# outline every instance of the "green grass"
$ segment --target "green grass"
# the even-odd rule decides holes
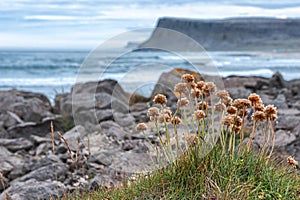
[[[280,167],[272,162],[266,162],[263,158],[252,151],[250,153],[240,152],[233,160],[229,153],[222,155],[221,150],[216,146],[206,157],[202,158],[196,153],[198,149],[194,148],[188,152],[173,164],[153,172],[147,176],[139,176],[135,181],[118,188],[108,190],[101,188],[95,191],[77,196],[76,199],[156,199],[292,199],[300,199],[300,179],[296,172],[288,167]]]

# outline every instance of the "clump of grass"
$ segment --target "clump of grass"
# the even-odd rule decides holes
[[[158,170],[151,173],[141,174],[133,181],[122,187],[110,190],[100,189],[97,191],[81,195],[78,199],[169,199],[300,199],[300,180],[296,173],[290,173],[290,167],[279,168],[271,162],[267,162],[261,157],[252,151],[248,152],[245,150],[242,151],[232,159],[230,154],[222,154],[222,148],[217,146],[204,158],[199,156],[196,148],[192,148],[172,164],[164,168]]]
[[[212,82],[196,81],[192,74],[184,74],[180,82],[175,86],[174,91],[178,98],[177,109],[174,113],[166,107],[167,99],[163,94],[157,94],[153,100],[155,106],[150,108],[147,114],[154,125],[159,141],[157,145],[152,143],[147,136],[146,132],[148,128],[145,123],[137,124],[137,130],[143,133],[148,141],[152,151],[152,159],[154,158],[157,169],[151,172],[141,173],[128,180],[129,184],[110,190],[102,190],[83,195],[79,198],[86,199],[96,198],[101,199],[223,199],[300,199],[300,180],[296,171],[291,168],[299,169],[298,162],[289,156],[288,165],[282,166],[275,165],[271,158],[275,145],[274,122],[277,118],[277,109],[272,105],[265,106],[258,94],[251,94],[248,99],[232,99],[227,91],[223,90],[217,91],[216,85]],[[258,152],[253,150],[253,139],[259,129],[263,135],[263,143]],[[252,128],[248,141],[245,140],[245,128],[250,109],[254,110],[251,118]]]

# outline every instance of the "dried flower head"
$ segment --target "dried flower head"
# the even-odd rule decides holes
[[[196,89],[191,89],[191,98],[200,98],[202,93],[201,92],[199,89],[195,88]]]
[[[206,115],[205,114],[202,110],[198,110],[194,112],[194,118],[197,122],[198,121],[201,119],[205,118]]]
[[[177,102],[177,104],[178,108],[182,107],[186,107],[189,103],[189,100],[188,99],[184,97],[184,98],[179,99]]]
[[[167,114],[160,114],[157,119],[158,123],[162,123],[169,122],[171,121],[171,117]]]
[[[187,135],[185,139],[187,143],[187,146],[190,147],[194,146],[194,145],[198,144],[198,138],[197,134],[190,134],[188,135]]]
[[[287,159],[287,163],[295,168],[299,167],[298,166],[298,161],[297,161],[291,156],[290,155]]]
[[[163,105],[167,103],[167,99],[165,95],[159,94],[158,94],[154,97],[153,101],[155,104],[159,104]]]
[[[189,84],[192,89],[194,89],[196,88],[196,83],[195,82],[192,82],[190,83]]]
[[[221,90],[217,92],[216,95],[218,97],[221,99],[225,99],[230,96],[229,95],[228,91],[224,90]]]
[[[215,110],[221,112],[226,110],[226,107],[224,103],[218,102],[220,103],[215,104]]]
[[[136,129],[137,131],[142,132],[147,130],[147,127],[145,123],[139,123],[138,125],[137,123]]]
[[[233,115],[237,114],[237,108],[233,106],[229,106],[227,109],[227,113],[231,115]]]
[[[263,104],[261,103],[256,103],[254,106],[254,111],[264,111],[265,108]]]
[[[214,93],[216,90],[217,89],[215,83],[213,82],[207,82],[206,84],[210,93]]]
[[[269,118],[270,121],[276,121],[278,119],[277,114],[272,114]]]
[[[159,109],[155,107],[150,107],[152,108],[149,108],[147,112],[147,116],[150,117],[151,122],[152,121],[156,119],[159,115]]]
[[[197,108],[200,110],[207,110],[208,107],[206,102],[204,101],[202,101],[197,104]]]
[[[267,118],[268,118],[272,115],[276,115],[277,114],[277,110],[275,106],[274,108],[274,105],[270,105],[266,106],[266,108],[264,109],[264,113],[265,113]]]
[[[181,94],[184,94],[188,92],[188,87],[186,83],[180,83],[176,84],[174,88],[174,92],[177,92]]]
[[[225,116],[223,120],[223,124],[229,127],[230,126],[234,123],[234,117],[229,115],[230,116]]]
[[[261,104],[262,102],[261,98],[260,97],[260,96],[255,93],[253,93],[249,95],[248,100],[250,100],[253,106],[257,104]]]
[[[240,111],[239,109],[238,116],[243,117],[245,117],[249,115],[250,113],[250,111],[246,109],[241,109]]]
[[[194,82],[194,76],[190,74],[183,74],[181,78],[181,81],[184,83],[190,83]]]
[[[164,108],[163,113],[169,116],[170,117],[172,117],[172,111],[169,109],[165,109]]]
[[[238,99],[234,100],[233,104],[236,108],[240,109],[247,108],[251,107],[251,101],[250,101],[247,99]]]
[[[159,113],[159,116],[157,118],[158,123],[163,123],[167,122],[166,123],[170,122],[172,117],[172,113],[171,110],[167,109],[164,109],[160,115]]]
[[[229,97],[225,97],[224,99],[221,99],[221,102],[225,104],[227,106],[231,106],[233,101],[231,97],[227,96]]]
[[[171,123],[174,125],[180,124],[181,123],[181,119],[178,117],[176,116],[171,119]]]
[[[237,126],[241,126],[242,124],[242,118],[238,116],[235,116],[234,120],[234,124]]]
[[[210,93],[209,87],[208,87],[206,83],[202,86],[202,90],[201,90],[204,95],[209,95]]]
[[[239,126],[235,125],[233,128],[234,133],[237,134],[240,132],[241,128],[241,126]]]
[[[199,90],[203,90],[201,89],[205,86],[203,85],[206,85],[204,81],[200,81],[196,83],[198,84],[196,86]]]
[[[265,121],[266,117],[264,112],[260,111],[255,111],[253,115],[252,116],[252,120],[261,122]]]

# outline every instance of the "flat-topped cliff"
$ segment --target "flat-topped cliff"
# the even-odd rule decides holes
[[[254,50],[270,50],[285,51],[300,50],[300,19],[288,19],[266,18],[234,18],[211,20],[175,18],[159,18],[157,25],[158,28],[166,28],[180,32],[192,38],[203,46],[207,50]],[[181,46],[187,46],[191,45],[186,42],[186,40],[179,40],[175,37],[174,42],[170,41],[170,35],[163,31],[159,31],[156,27],[149,40],[140,45],[140,47],[146,47],[152,44],[163,44],[167,46],[172,45],[172,48],[177,49]]]

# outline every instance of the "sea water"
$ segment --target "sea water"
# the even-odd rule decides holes
[[[246,76],[255,76],[270,77],[276,72],[280,72],[286,80],[296,79],[300,78],[300,54],[296,53],[254,52],[205,52],[204,58],[194,53],[188,53],[183,56],[179,53],[162,52],[154,51],[137,51],[125,54],[121,54],[102,52],[100,57],[90,58],[90,52],[84,51],[6,51],[2,50],[0,53],[0,90],[16,89],[35,92],[43,93],[53,102],[56,94],[61,93],[70,92],[72,85],[76,83],[78,76],[85,77],[85,81],[93,81],[88,77],[98,77],[98,80],[109,78],[119,80],[124,88],[129,91],[133,88],[137,88],[145,82],[151,82],[152,86],[143,91],[140,88],[139,92],[149,96],[151,88],[158,79],[160,74],[173,68],[178,68],[193,69],[193,64],[200,65],[207,69],[213,69],[220,76],[224,77],[233,75]],[[87,59],[95,59],[91,62],[87,62]]]

